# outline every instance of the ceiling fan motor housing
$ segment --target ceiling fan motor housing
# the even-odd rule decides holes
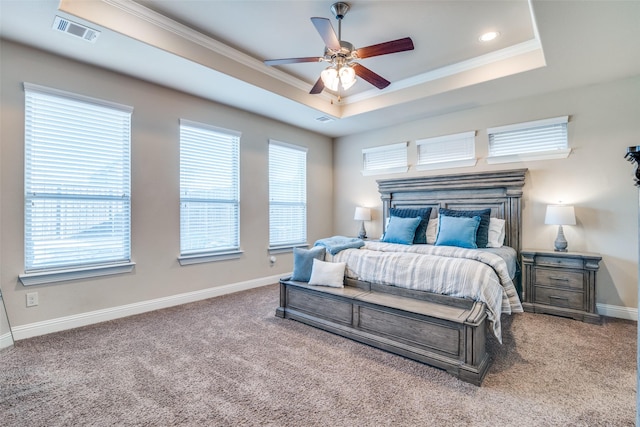
[[[352,54],[354,51],[354,47],[351,43],[344,41],[340,41],[341,48],[338,52],[328,49],[330,48],[325,48],[325,59],[329,61],[336,58],[342,58],[346,60],[349,60],[353,58]]]

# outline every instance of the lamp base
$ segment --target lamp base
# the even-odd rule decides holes
[[[564,235],[562,225],[559,225],[558,232],[556,239],[554,243],[555,246],[554,251],[559,252],[567,252],[568,243]]]
[[[364,221],[361,222],[361,227],[358,236],[358,238],[362,239],[366,239],[367,237],[366,231],[364,223]]]

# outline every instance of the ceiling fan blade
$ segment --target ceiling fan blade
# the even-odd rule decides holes
[[[265,64],[271,66],[289,64],[297,63],[314,62],[319,62],[324,58],[318,57],[303,57],[299,58],[288,58],[268,60],[263,61]]]
[[[310,94],[317,94],[321,93],[324,89],[325,87],[322,78],[319,78],[313,87],[310,92]]]
[[[312,17],[311,20],[313,24],[325,43],[326,47],[333,51],[339,51],[341,48],[340,42],[335,32],[329,19],[325,18],[317,17]]]
[[[375,86],[379,89],[383,89],[390,85],[390,82],[379,75],[375,73],[369,69],[359,64],[355,63],[352,67],[357,75],[370,83]]]
[[[407,37],[400,39],[386,42],[361,48],[356,50],[357,57],[361,59],[376,56],[405,51],[413,50],[414,46],[411,38]]]

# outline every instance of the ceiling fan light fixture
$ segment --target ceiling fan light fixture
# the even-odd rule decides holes
[[[346,90],[353,86],[356,82],[354,69],[351,67],[346,65],[341,67],[339,71],[339,76],[342,88]]]
[[[335,91],[338,89],[339,80],[338,76],[338,72],[335,67],[332,66],[327,68],[321,72],[321,78],[323,82],[325,87],[330,90]]]
[[[326,88],[333,91],[337,91],[339,86],[340,85],[344,91],[348,89],[355,84],[356,80],[355,75],[355,70],[351,67],[347,65],[344,65],[339,68],[334,65],[327,68],[321,72],[321,78]]]

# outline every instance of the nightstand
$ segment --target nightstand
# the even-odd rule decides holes
[[[539,250],[522,250],[523,307],[526,312],[545,313],[568,317],[590,323],[600,323],[601,319],[597,313],[595,305],[596,295],[596,273],[599,269],[600,255],[592,253],[562,252]]]

